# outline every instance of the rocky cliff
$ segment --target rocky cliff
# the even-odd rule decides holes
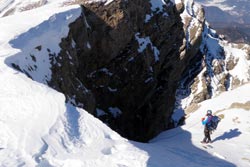
[[[250,81],[250,46],[246,44],[235,44],[229,43],[218,36],[215,31],[210,28],[208,23],[206,23],[203,30],[202,39],[202,43],[199,51],[195,58],[191,62],[190,66],[188,66],[183,75],[176,92],[176,96],[175,113],[173,117],[176,124],[180,124],[179,119],[181,118],[177,115],[188,115],[189,113],[194,111],[200,106],[199,103],[205,100],[218,96],[222,92],[229,91],[238,87]]]
[[[186,40],[187,33],[183,24],[180,14],[184,11],[184,3],[176,4],[169,2],[157,4],[152,1],[138,0],[116,0],[106,5],[105,2],[90,3],[82,2],[82,16],[70,25],[70,31],[67,37],[63,39],[60,45],[62,49],[55,61],[52,69],[53,75],[50,85],[62,92],[77,105],[82,107],[102,120],[122,135],[130,139],[141,141],[147,141],[163,130],[170,126],[171,115],[174,107],[177,84],[184,70],[189,64],[190,60],[196,55],[201,41],[201,31],[194,32],[192,41],[188,42]],[[201,21],[199,25],[202,29],[204,18],[201,10],[199,16]],[[191,17],[186,19],[192,20]]]

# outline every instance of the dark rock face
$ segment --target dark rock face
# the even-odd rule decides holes
[[[185,34],[180,14],[183,9],[183,4],[174,5],[170,3],[162,9],[151,10],[150,2],[145,0],[130,0],[126,1],[117,0],[107,5],[101,3],[83,4],[82,16],[70,25],[70,31],[67,37],[63,39],[60,45],[62,49],[56,60],[56,62],[52,69],[53,73],[52,79],[50,85],[65,94],[72,102],[98,117],[123,136],[133,140],[142,141],[147,141],[170,126],[170,118],[174,107],[177,84],[184,70],[187,66],[198,50],[201,39],[201,36],[193,42],[192,46],[186,49]],[[111,112],[114,108],[120,112]],[[99,110],[105,111],[100,115]]]

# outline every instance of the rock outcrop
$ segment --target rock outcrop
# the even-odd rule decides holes
[[[202,9],[198,10],[200,22],[197,26],[198,31],[193,30],[188,32],[188,24],[185,29],[180,15],[184,10],[184,4],[182,3],[176,5],[168,1],[167,3],[154,8],[150,1],[140,0],[116,0],[111,3],[106,5],[100,2],[94,3],[82,3],[82,16],[70,25],[70,31],[67,37],[63,39],[60,45],[62,49],[56,59],[52,68],[53,75],[50,85],[65,94],[71,102],[86,109],[88,111],[98,117],[123,136],[138,141],[147,141],[162,131],[171,126],[171,115],[174,108],[175,100],[175,92],[183,72],[190,64],[190,60],[194,58],[199,49],[202,37],[202,31],[204,22],[204,18]],[[192,34],[194,38],[188,42]]]
[[[205,100],[215,97],[222,92],[234,89],[235,88],[250,81],[250,63],[249,56],[250,46],[246,44],[233,44],[223,40],[217,35],[215,31],[210,28],[208,24],[205,24],[203,34],[203,38],[199,53],[196,56],[191,62],[192,65],[189,66],[183,74],[182,79],[178,88],[176,92],[176,105],[175,111],[183,110],[184,113],[188,114],[196,110],[199,103]]]

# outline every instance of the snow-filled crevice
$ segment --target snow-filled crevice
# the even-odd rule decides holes
[[[182,75],[182,78],[178,84],[178,88],[176,91],[176,95],[175,108],[173,113],[172,118],[174,125],[174,126],[178,126],[183,124],[183,118],[184,118],[186,114],[184,109],[190,105],[193,99],[192,89],[192,83],[193,85],[195,81],[194,79],[197,75],[199,78],[202,77],[202,74],[201,74],[203,70],[202,64],[202,60],[203,58],[201,53],[200,52],[190,61],[192,62]],[[198,90],[200,87],[202,86],[198,86]]]
[[[211,97],[215,95],[217,90],[217,86],[219,83],[220,79],[218,75],[215,75],[214,66],[215,66],[217,62],[219,66],[219,64],[224,64],[225,56],[225,54],[223,48],[220,43],[218,36],[215,32],[212,32],[212,29],[209,28],[207,24],[206,25],[203,34],[203,42],[201,46],[201,50],[204,55],[205,55],[204,59],[206,68],[206,74],[205,72],[206,78],[205,76],[209,91]],[[220,66],[222,67],[222,71],[225,71],[225,66]]]
[[[74,141],[75,140],[79,140],[80,138],[79,122],[80,114],[76,108],[69,104],[66,104],[66,109],[65,116],[67,121],[65,123],[65,127],[70,139]]]

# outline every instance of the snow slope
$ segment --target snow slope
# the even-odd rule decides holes
[[[237,89],[226,92],[213,99],[201,103],[199,109],[190,115],[184,126],[164,132],[148,143],[137,143],[123,138],[104,124],[83,110],[65,102],[65,97],[60,93],[42,84],[32,80],[22,73],[10,68],[9,60],[23,60],[18,58],[23,56],[31,51],[35,51],[34,47],[28,48],[34,39],[41,40],[43,46],[53,46],[53,52],[57,52],[57,46],[53,43],[68,33],[68,24],[80,15],[80,10],[78,6],[61,7],[56,3],[43,6],[34,10],[27,11],[0,19],[0,100],[0,167],[7,167],[88,167],[164,167],[209,166],[224,167],[236,166],[245,167],[250,166],[250,145],[248,141],[250,134],[250,111],[248,102],[250,98],[250,83],[246,84]],[[203,137],[203,128],[199,120],[208,108],[220,115],[225,115],[218,129],[212,136],[214,143],[203,147],[199,142]],[[49,34],[44,34],[44,27]],[[52,26],[60,23],[60,27]],[[50,40],[51,35],[56,39]]]

